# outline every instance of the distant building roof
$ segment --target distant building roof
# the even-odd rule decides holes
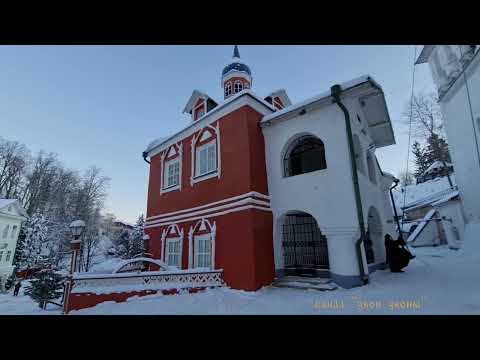
[[[436,171],[445,167],[449,167],[453,166],[451,163],[445,162],[445,166],[444,164],[442,161],[439,161],[437,160],[428,167],[423,174],[424,175],[428,174],[433,171]]]

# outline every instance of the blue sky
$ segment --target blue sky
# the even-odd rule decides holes
[[[107,209],[122,219],[133,222],[140,213],[145,212],[148,181],[148,165],[141,159],[141,153],[152,139],[169,135],[187,125],[191,119],[181,111],[194,89],[204,90],[215,99],[221,100],[220,74],[223,67],[231,57],[233,46],[199,46],[0,46],[0,136],[26,144],[33,151],[43,150],[55,152],[66,166],[80,170],[96,164],[111,180]],[[406,127],[400,123],[403,111],[410,98],[414,46],[259,46],[239,45],[241,57],[252,68],[253,82],[252,90],[261,96],[266,96],[272,89],[285,88],[294,103],[328,90],[335,83],[346,81],[364,74],[370,74],[380,83],[384,90],[398,145],[376,151],[383,170],[396,174],[406,166],[408,136]],[[434,88],[427,65],[421,65],[416,68],[416,91],[432,92]]]

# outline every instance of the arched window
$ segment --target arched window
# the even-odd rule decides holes
[[[227,97],[231,95],[232,91],[232,87],[231,82],[227,82],[225,85],[225,97]]]
[[[360,173],[365,174],[365,170],[363,157],[362,154],[360,141],[358,135],[354,134],[353,137],[354,152],[355,156],[356,163],[357,169]]]
[[[6,225],[6,226],[3,231],[2,238],[5,239],[6,239],[10,228],[10,225]]]
[[[243,90],[243,85],[241,81],[237,80],[236,82],[235,80],[234,87],[234,93],[237,93]]]
[[[215,248],[216,226],[215,222],[211,223],[206,219],[202,219],[189,229],[189,268],[202,268],[215,269]]]
[[[287,177],[315,171],[327,168],[324,145],[322,141],[316,137],[307,135],[308,136],[303,136],[296,140],[290,147],[289,151],[286,152],[284,159],[284,172]]]
[[[377,184],[376,173],[375,165],[374,160],[370,152],[368,150],[367,155],[367,159],[368,173],[370,181],[374,184]]]

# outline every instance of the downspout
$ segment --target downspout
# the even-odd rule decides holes
[[[395,184],[395,185],[389,189],[391,200],[394,211],[395,220],[397,224],[397,228],[399,235],[399,236],[403,241],[403,235],[401,231],[400,224],[398,218],[398,216],[395,202],[392,190],[394,189],[398,186],[399,182],[398,178],[394,180]]]
[[[148,163],[148,164],[152,163],[148,160],[147,161],[148,154],[147,152],[143,152],[142,154],[144,161]]]
[[[347,109],[340,99],[340,95],[342,90],[340,85],[335,85],[331,87],[331,94],[333,98],[333,103],[336,103],[344,113],[348,143],[349,147],[352,174],[352,178],[355,196],[358,222],[360,230],[360,236],[356,243],[356,253],[361,277],[364,285],[368,283],[368,276],[365,271],[361,247],[362,243],[364,243],[366,239],[365,227],[361,197],[360,192],[360,188],[358,178],[357,167],[355,159],[352,131],[349,113]]]

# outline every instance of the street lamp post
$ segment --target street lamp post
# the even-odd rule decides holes
[[[73,283],[73,274],[79,271],[79,254],[81,247],[81,237],[83,233],[85,226],[84,221],[80,220],[76,220],[71,223],[69,227],[71,231],[73,239],[70,243],[72,255],[69,275],[66,284],[64,294],[64,307],[63,311],[65,315],[68,310],[68,304],[69,298]]]

